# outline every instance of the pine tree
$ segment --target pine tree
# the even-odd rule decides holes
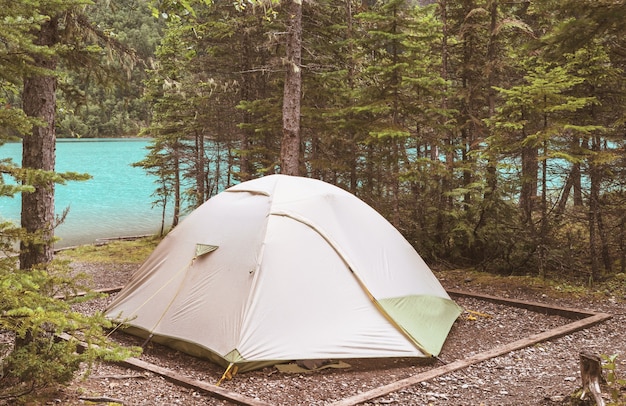
[[[0,160],[0,199],[10,198],[19,192],[27,202],[22,213],[30,213],[43,223],[29,222],[23,227],[18,227],[9,222],[0,222],[0,330],[14,338],[14,343],[0,345],[2,376],[0,380],[0,400],[17,401],[27,395],[35,395],[44,388],[69,382],[83,362],[92,362],[98,359],[119,360],[136,353],[107,342],[103,329],[112,326],[101,314],[87,316],[73,310],[72,305],[82,300],[71,297],[64,301],[54,297],[59,294],[70,295],[86,288],[65,262],[51,261],[52,221],[50,210],[54,183],[86,177],[75,173],[54,174],[54,93],[56,81],[56,51],[60,32],[57,17],[60,13],[69,12],[78,3],[61,5],[56,9],[47,9],[47,16],[39,2],[8,2],[0,11],[0,44],[1,64],[0,99],[5,107],[0,115],[0,145],[8,139],[24,138],[25,159],[22,167],[7,160]],[[9,103],[18,96],[20,85],[24,90],[22,95],[24,112]],[[14,252],[18,241],[29,250]],[[60,334],[68,334],[69,341],[59,340]],[[12,177],[17,184],[5,181],[5,176]],[[82,349],[81,340],[89,343],[86,349]],[[72,16],[67,16],[65,23],[71,25]],[[38,89],[43,93],[33,94]],[[37,197],[28,199],[34,193]]]
[[[507,89],[497,88],[503,98],[503,104],[494,118],[494,126],[497,134],[509,134],[508,138],[501,140],[491,139],[493,146],[504,152],[512,158],[519,154],[521,168],[519,190],[519,203],[521,211],[521,219],[531,240],[531,252],[537,252],[539,274],[544,275],[547,267],[551,222],[549,215],[555,193],[552,181],[554,169],[552,165],[559,165],[563,158],[574,161],[568,154],[569,142],[562,142],[564,136],[573,132],[583,133],[592,130],[593,126],[578,126],[569,113],[578,112],[594,102],[594,98],[577,96],[570,93],[574,88],[582,83],[584,79],[576,76],[568,67],[556,66],[532,59],[533,66],[524,79],[524,83]]]
[[[308,52],[303,56],[303,64],[308,67],[303,78],[304,93],[308,96],[303,99],[303,133],[305,149],[305,162],[311,176],[340,185],[353,192],[357,192],[359,181],[358,172],[362,164],[362,153],[367,135],[367,113],[360,110],[358,99],[359,82],[358,73],[363,67],[358,51],[359,24],[355,17],[361,3],[348,0],[340,2],[330,0],[307,4],[303,28],[305,33],[305,46]]]
[[[301,112],[302,78],[302,12],[302,0],[282,0],[285,9],[286,20],[285,51],[285,72],[282,115],[283,121],[283,135],[281,145],[281,174],[298,176],[300,172],[301,128],[300,124]]]

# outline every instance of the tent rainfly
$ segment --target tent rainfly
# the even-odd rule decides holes
[[[225,367],[237,366],[240,372],[291,360],[437,356],[440,351],[452,325],[461,312],[419,255],[394,227],[372,208],[347,191],[319,180],[282,175],[271,175],[236,185],[218,194],[196,209],[162,241],[106,310],[106,317],[118,321],[126,321],[130,333],[149,338],[189,354],[208,358]]]

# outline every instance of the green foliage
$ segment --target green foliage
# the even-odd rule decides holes
[[[626,184],[626,162],[623,158],[626,93],[624,86],[624,5],[619,2],[570,1],[514,2],[471,0],[440,2],[424,7],[398,0],[365,3],[328,0],[303,3],[303,49],[302,150],[305,175],[333,182],[357,194],[393,222],[428,261],[441,260],[508,274],[527,272],[587,279],[595,266],[594,278],[623,274],[626,267],[626,200],[621,192]],[[93,24],[135,53],[123,63],[113,61],[111,43],[87,41],[87,35],[60,47],[64,70],[98,59],[109,67],[105,70],[59,75],[60,105],[57,123],[59,136],[113,136],[143,134],[156,139],[147,159],[137,164],[159,178],[155,188],[155,205],[195,206],[233,182],[277,171],[280,152],[285,10],[278,2],[245,4],[197,0],[153,2],[122,0],[92,4],[86,9]],[[42,20],[36,1],[9,2],[0,13],[0,44],[12,44],[24,53],[0,45],[0,138],[27,134],[34,123],[18,109],[23,68],[30,66],[32,52],[50,52],[34,45],[30,33]],[[0,173],[33,182],[49,179],[50,174],[20,172],[9,162],[1,161]],[[0,182],[0,197],[32,188]]]
[[[74,46],[73,53],[68,53],[63,62],[64,73],[61,77],[58,105],[57,134],[60,138],[124,137],[137,135],[149,123],[151,107],[142,99],[146,70],[154,60],[154,51],[160,39],[164,20],[153,18],[150,13],[147,0],[116,0],[104,2],[95,2],[85,8],[85,15],[89,15],[90,26],[86,28],[87,32],[86,38],[76,40],[82,47],[78,53]],[[88,42],[89,34],[95,34],[98,39],[97,46]]]
[[[71,296],[80,291],[88,291],[85,281],[72,272],[67,262],[55,261],[24,270],[18,267],[18,245],[41,241],[42,230],[29,233],[9,222],[1,221],[0,226],[0,330],[3,339],[0,345],[0,400],[16,399],[39,391],[44,388],[68,383],[75,375],[81,365],[99,360],[118,360],[137,353],[137,349],[126,349],[108,342],[105,331],[112,324],[99,313],[88,315],[78,311],[73,307],[96,296],[92,294],[80,297]],[[44,56],[63,58],[63,67],[71,67],[77,61],[86,65],[90,57],[102,49],[85,44],[94,36],[85,35],[85,28],[92,34],[98,31],[79,16],[86,1],[46,2],[30,1],[3,2],[0,15],[0,143],[29,136],[33,126],[44,126],[41,118],[28,118],[18,106],[22,104],[20,90],[26,78],[39,75],[55,76],[67,79],[61,72],[50,72],[35,63]],[[58,173],[21,167],[3,157],[0,161],[0,199],[12,198],[16,193],[31,193],[37,185],[87,179],[89,175],[70,172]],[[43,24],[61,16],[63,24],[54,27],[54,39],[62,41],[49,46],[39,46],[35,35]],[[61,89],[67,83],[61,82]],[[52,95],[40,95],[44,98]]]
[[[425,7],[399,0],[367,3],[327,1],[303,4],[303,51],[302,149],[306,174],[346,187],[380,211],[397,226],[427,260],[443,260],[509,274],[533,270],[540,274],[589,275],[591,245],[604,247],[608,263],[625,267],[618,248],[626,245],[624,226],[592,232],[589,218],[584,218],[592,168],[602,175],[593,179],[603,189],[599,199],[605,224],[624,224],[624,203],[607,191],[621,188],[623,140],[618,135],[623,125],[624,90],[620,85],[626,63],[618,52],[621,24],[604,24],[600,10],[571,5],[578,12],[563,11],[557,2],[531,3],[488,1],[439,2]],[[200,203],[198,176],[212,180],[211,171],[226,171],[228,179],[244,179],[276,171],[280,146],[284,9],[277,5],[270,20],[264,10],[213,2],[163,2],[157,16],[166,16],[169,22],[147,85],[149,99],[154,105],[154,120],[146,134],[159,138],[144,168],[162,176],[155,195],[160,204],[177,192],[193,206]],[[575,14],[584,14],[583,26],[602,28],[610,34],[608,39],[589,31],[580,45],[556,54],[544,44],[556,45],[576,23]],[[207,140],[214,149],[232,152],[227,161],[216,156],[202,162],[198,156],[209,156],[210,149],[190,145],[199,138]],[[178,170],[183,183],[176,184],[170,176]],[[172,148],[174,141],[188,144],[183,148]]]
[[[111,322],[100,313],[89,315],[73,310],[73,305],[95,298],[93,294],[80,297],[73,296],[78,292],[88,290],[80,276],[72,273],[67,262],[55,261],[47,267],[24,271],[17,268],[14,257],[5,257],[0,260],[0,331],[14,339],[12,343],[4,342],[0,359],[2,370],[0,381],[0,399],[18,398],[55,385],[68,383],[74,377],[82,363],[90,364],[97,360],[119,360],[137,354],[138,349],[121,347],[106,340],[106,329],[112,327]]]
[[[0,345],[0,399],[13,399],[34,394],[45,388],[67,383],[74,377],[82,363],[91,363],[99,359],[122,359],[136,353],[137,349],[126,349],[110,343],[106,338],[106,330],[112,324],[99,313],[87,315],[74,310],[73,305],[97,297],[92,294],[80,297],[73,297],[78,291],[88,291],[85,279],[71,272],[68,262],[58,261],[29,270],[18,269],[16,250],[19,241],[36,241],[37,235],[27,235],[24,230],[9,222],[1,222],[0,227],[0,330],[4,339]],[[86,177],[85,175],[70,173],[59,174],[20,169],[6,161],[2,161],[2,172],[24,182],[20,187],[1,183],[2,199],[11,198],[14,193],[30,191],[34,183],[51,180],[58,182]],[[60,339],[60,335],[66,335],[67,340]],[[67,297],[62,301],[59,296]],[[83,341],[88,347],[83,348]]]
[[[58,258],[70,261],[87,262],[120,263],[130,263],[141,264],[154,249],[160,240],[160,237],[150,237],[129,241],[111,241],[106,244],[100,245],[85,245],[62,251],[58,254]]]
[[[57,261],[28,270],[19,270],[16,250],[19,242],[37,241],[37,234],[30,235],[10,222],[0,222],[0,330],[3,339],[0,343],[0,400],[13,399],[35,394],[45,388],[68,383],[75,375],[82,363],[89,364],[97,360],[111,360],[122,359],[137,353],[137,349],[122,348],[107,341],[105,330],[113,326],[101,313],[89,315],[76,311],[73,306],[97,296],[91,293],[81,297],[73,296],[78,292],[88,291],[85,279],[72,272],[67,261]],[[59,174],[42,171],[24,170],[5,160],[0,163],[1,173],[22,181],[19,186],[0,182],[1,199],[11,198],[15,193],[31,191],[33,184],[50,180],[58,182],[74,179],[81,179],[87,176],[70,172]],[[68,339],[60,339],[62,334]]]

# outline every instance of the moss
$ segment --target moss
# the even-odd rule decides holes
[[[160,241],[160,238],[154,237],[147,237],[133,240],[119,240],[111,241],[105,244],[93,245],[84,245],[61,251],[58,255],[58,258],[71,261],[88,262],[113,263],[142,263],[150,254]]]
[[[470,290],[473,287],[479,287],[487,291],[491,289],[499,292],[508,292],[513,295],[517,292],[521,292],[558,299],[563,298],[577,298],[600,299],[607,298],[617,301],[626,301],[626,276],[622,274],[617,274],[590,285],[582,280],[559,279],[543,278],[536,276],[506,276],[469,269],[435,270],[436,276],[441,280],[444,286]]]

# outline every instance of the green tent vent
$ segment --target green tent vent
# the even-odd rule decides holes
[[[196,244],[196,249],[195,256],[198,257],[209,253],[214,251],[219,247],[217,246],[205,244]]]

